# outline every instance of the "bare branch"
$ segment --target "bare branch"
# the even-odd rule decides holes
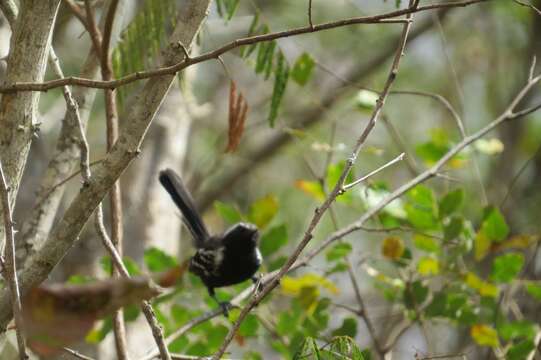
[[[528,3],[523,2],[519,0],[514,0],[514,2],[522,6],[528,7],[537,13],[537,15],[541,16],[541,10],[540,10],[533,5]]]
[[[312,17],[312,0],[308,0],[308,16],[309,24],[312,29],[314,28]]]
[[[20,82],[0,87],[0,93],[11,93],[21,91],[47,91],[51,89],[66,85],[89,87],[103,89],[114,89],[139,80],[166,75],[173,75],[192,65],[217,58],[221,55],[239,47],[303,34],[312,33],[347,26],[359,24],[386,24],[403,23],[407,20],[395,18],[405,15],[429,10],[468,6],[474,4],[485,2],[490,0],[468,0],[466,1],[420,6],[414,9],[408,8],[374,16],[358,17],[331,22],[297,28],[274,33],[253,36],[235,40],[221,47],[193,58],[184,59],[178,63],[153,70],[136,72],[116,80],[100,81],[77,77],[70,77],[38,83],[34,82]]]
[[[26,348],[23,331],[23,319],[21,302],[17,274],[15,254],[15,244],[13,223],[12,216],[12,208],[9,197],[9,190],[1,162],[0,160],[0,192],[3,214],[5,237],[6,239],[4,252],[6,277],[10,288],[11,301],[15,319],[17,342],[18,342],[19,358],[25,360],[29,357],[26,352]]]
[[[359,308],[357,315],[363,319],[366,325],[371,338],[374,344],[376,350],[380,356],[381,360],[385,357],[385,352],[380,343],[377,336],[376,330],[367,314],[366,305],[361,295],[357,280],[354,273],[353,268],[350,261],[348,259],[347,264],[347,268],[348,274],[354,290],[354,292]]]
[[[78,352],[72,349],[65,347],[64,346],[63,350],[68,353],[74,357],[78,359],[85,360],[94,360],[93,358],[89,357]]]
[[[372,171],[366,175],[360,178],[349,184],[346,184],[342,187],[341,192],[342,193],[346,191],[371,177],[385,169],[404,159],[405,153],[401,153],[400,155],[378,168]]]

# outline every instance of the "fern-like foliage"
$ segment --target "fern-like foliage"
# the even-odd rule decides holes
[[[128,26],[123,32],[118,45],[113,52],[113,69],[116,77],[118,78],[134,72],[142,70],[149,66],[149,61],[158,54],[166,34],[167,27],[174,25],[176,9],[175,0],[146,0],[144,5]],[[133,85],[123,87],[119,89],[117,94],[119,102],[122,103],[126,93],[131,90]]]
[[[303,53],[296,61],[292,69],[277,41],[273,40],[274,41],[262,42],[241,47],[239,54],[243,58],[248,59],[254,56],[255,60],[255,73],[263,76],[266,81],[273,75],[274,82],[268,117],[269,126],[274,127],[290,76],[299,86],[304,86],[308,81],[311,76],[315,63],[308,53]],[[238,6],[238,0],[217,0],[218,13],[228,21],[232,18]],[[248,32],[248,36],[266,34],[270,32],[269,26],[264,23],[260,23],[260,15],[257,8]]]
[[[345,359],[358,360],[368,360],[370,357],[368,353],[360,350],[358,346],[352,338],[346,336],[334,337],[329,343],[328,342],[325,346],[319,347],[315,340],[309,337],[305,339],[300,348],[293,358],[295,360],[341,360]]]

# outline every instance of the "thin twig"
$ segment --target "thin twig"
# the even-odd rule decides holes
[[[523,2],[519,0],[514,0],[514,2],[522,6],[528,7],[532,9],[534,11],[540,16],[541,16],[541,11],[532,4],[530,4]]]
[[[388,133],[399,149],[402,152],[406,154],[405,158],[405,162],[408,169],[412,176],[418,175],[419,171],[417,164],[413,156],[409,155],[409,151],[400,134],[394,125],[384,113],[381,118],[381,119]]]
[[[314,28],[312,17],[312,0],[309,0],[308,3],[308,16],[309,24],[312,29]]]
[[[344,185],[341,190],[341,194],[342,193],[363,182],[369,178],[380,172],[385,169],[404,159],[405,153],[401,153],[400,155],[378,168],[370,172],[364,176],[360,178],[349,184]]]
[[[105,20],[100,52],[100,63],[102,80],[107,81],[113,79],[113,73],[110,47],[112,30],[118,5],[118,0],[112,0],[105,16]],[[111,240],[121,258],[123,254],[123,216],[121,200],[121,193],[120,182],[116,181],[109,194],[111,222]],[[113,89],[104,89],[105,100],[107,151],[110,151],[114,143],[118,137],[118,112],[116,103],[115,94]],[[121,360],[125,360],[129,359],[123,310],[119,309],[113,315],[113,326],[117,356]],[[87,16],[94,18],[90,10],[89,0],[85,0],[85,4],[87,9]],[[93,37],[98,37],[97,28],[92,28]],[[119,275],[115,267],[113,269],[113,276]],[[89,19],[89,23],[95,22]]]
[[[83,360],[95,360],[92,358],[87,356],[80,353],[75,350],[65,347],[63,347],[62,350],[63,350],[71,355],[76,358]]]
[[[63,0],[63,1],[69,8],[73,14],[81,23],[85,29],[88,29],[88,24],[86,20],[86,17],[84,13],[80,7],[72,0]]]
[[[192,65],[213,59],[238,47],[304,34],[317,32],[347,26],[359,24],[402,24],[408,20],[395,19],[400,16],[437,9],[463,7],[488,1],[490,0],[465,0],[467,1],[445,3],[420,6],[414,9],[410,8],[402,9],[382,14],[371,16],[358,17],[314,25],[313,28],[308,26],[272,33],[241,38],[230,42],[216,49],[195,57],[183,60],[173,65],[152,70],[136,72],[115,80],[101,81],[77,77],[69,77],[62,79],[40,82],[20,82],[0,87],[0,93],[10,93],[20,91],[47,91],[51,89],[67,85],[79,86],[106,89],[114,89],[139,80],[166,75],[172,75]]]
[[[381,359],[384,359],[385,353],[381,345],[380,345],[376,330],[371,321],[366,310],[366,306],[364,301],[361,295],[360,289],[356,278],[350,261],[348,259],[347,264],[347,269],[350,280],[352,284],[355,296],[358,304],[360,308],[357,315],[363,319],[366,325],[371,338],[374,344],[374,346],[379,355]]]
[[[16,334],[20,359],[24,360],[28,358],[23,332],[23,320],[22,307],[18,283],[15,254],[15,232],[13,227],[12,210],[9,198],[9,187],[6,180],[1,161],[0,162],[0,194],[2,203],[5,237],[5,254],[4,252],[6,278],[9,284],[10,289],[11,301],[15,320],[16,330]]]
[[[507,191],[500,204],[500,208],[503,208],[504,205],[511,194],[512,191],[517,181],[530,164],[540,153],[541,155],[541,145],[539,145],[535,152],[534,151],[533,155],[528,158],[513,177],[507,187]]]
[[[102,38],[101,33],[95,21],[95,17],[94,12],[90,3],[90,0],[85,0],[86,22],[81,21],[84,27],[86,23],[86,29],[88,32],[92,42],[94,51],[95,51],[97,56],[100,57],[102,53]]]
[[[412,15],[408,14],[406,18],[407,21],[404,26],[401,39],[389,74],[383,90],[378,99],[370,120],[358,139],[338,181],[322,205],[317,208],[309,225],[301,241],[278,273],[241,311],[237,320],[225,338],[219,349],[214,355],[212,359],[217,360],[223,355],[244,319],[253,307],[255,306],[278,285],[279,281],[289,270],[294,264],[304,249],[313,237],[313,232],[323,216],[339,194],[343,186],[347,176],[355,163],[355,161],[367,138],[375,125],[382,109],[391,86],[396,78],[400,62],[405,46],[408,33],[411,26],[411,19]],[[410,1],[410,7],[407,9],[413,12],[417,9],[418,1]]]

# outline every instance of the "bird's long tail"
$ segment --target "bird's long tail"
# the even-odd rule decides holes
[[[166,169],[160,172],[159,181],[172,198],[174,202],[183,214],[183,221],[191,233],[194,239],[195,245],[197,248],[202,247],[205,241],[209,238],[209,234],[198,211],[197,210],[191,197],[183,183],[179,175],[175,173],[172,169]]]

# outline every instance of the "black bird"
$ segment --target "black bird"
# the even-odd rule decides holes
[[[241,222],[234,225],[222,234],[216,235],[210,235],[204,223],[179,175],[169,168],[160,172],[159,181],[172,198],[174,202],[183,214],[183,221],[192,235],[197,252],[190,260],[189,271],[200,277],[207,288],[210,296],[217,301],[227,316],[227,311],[230,305],[228,302],[219,302],[213,289],[233,285],[251,279],[255,283],[259,280],[255,275],[261,264],[262,258],[258,248],[259,234],[258,228],[253,224]]]

